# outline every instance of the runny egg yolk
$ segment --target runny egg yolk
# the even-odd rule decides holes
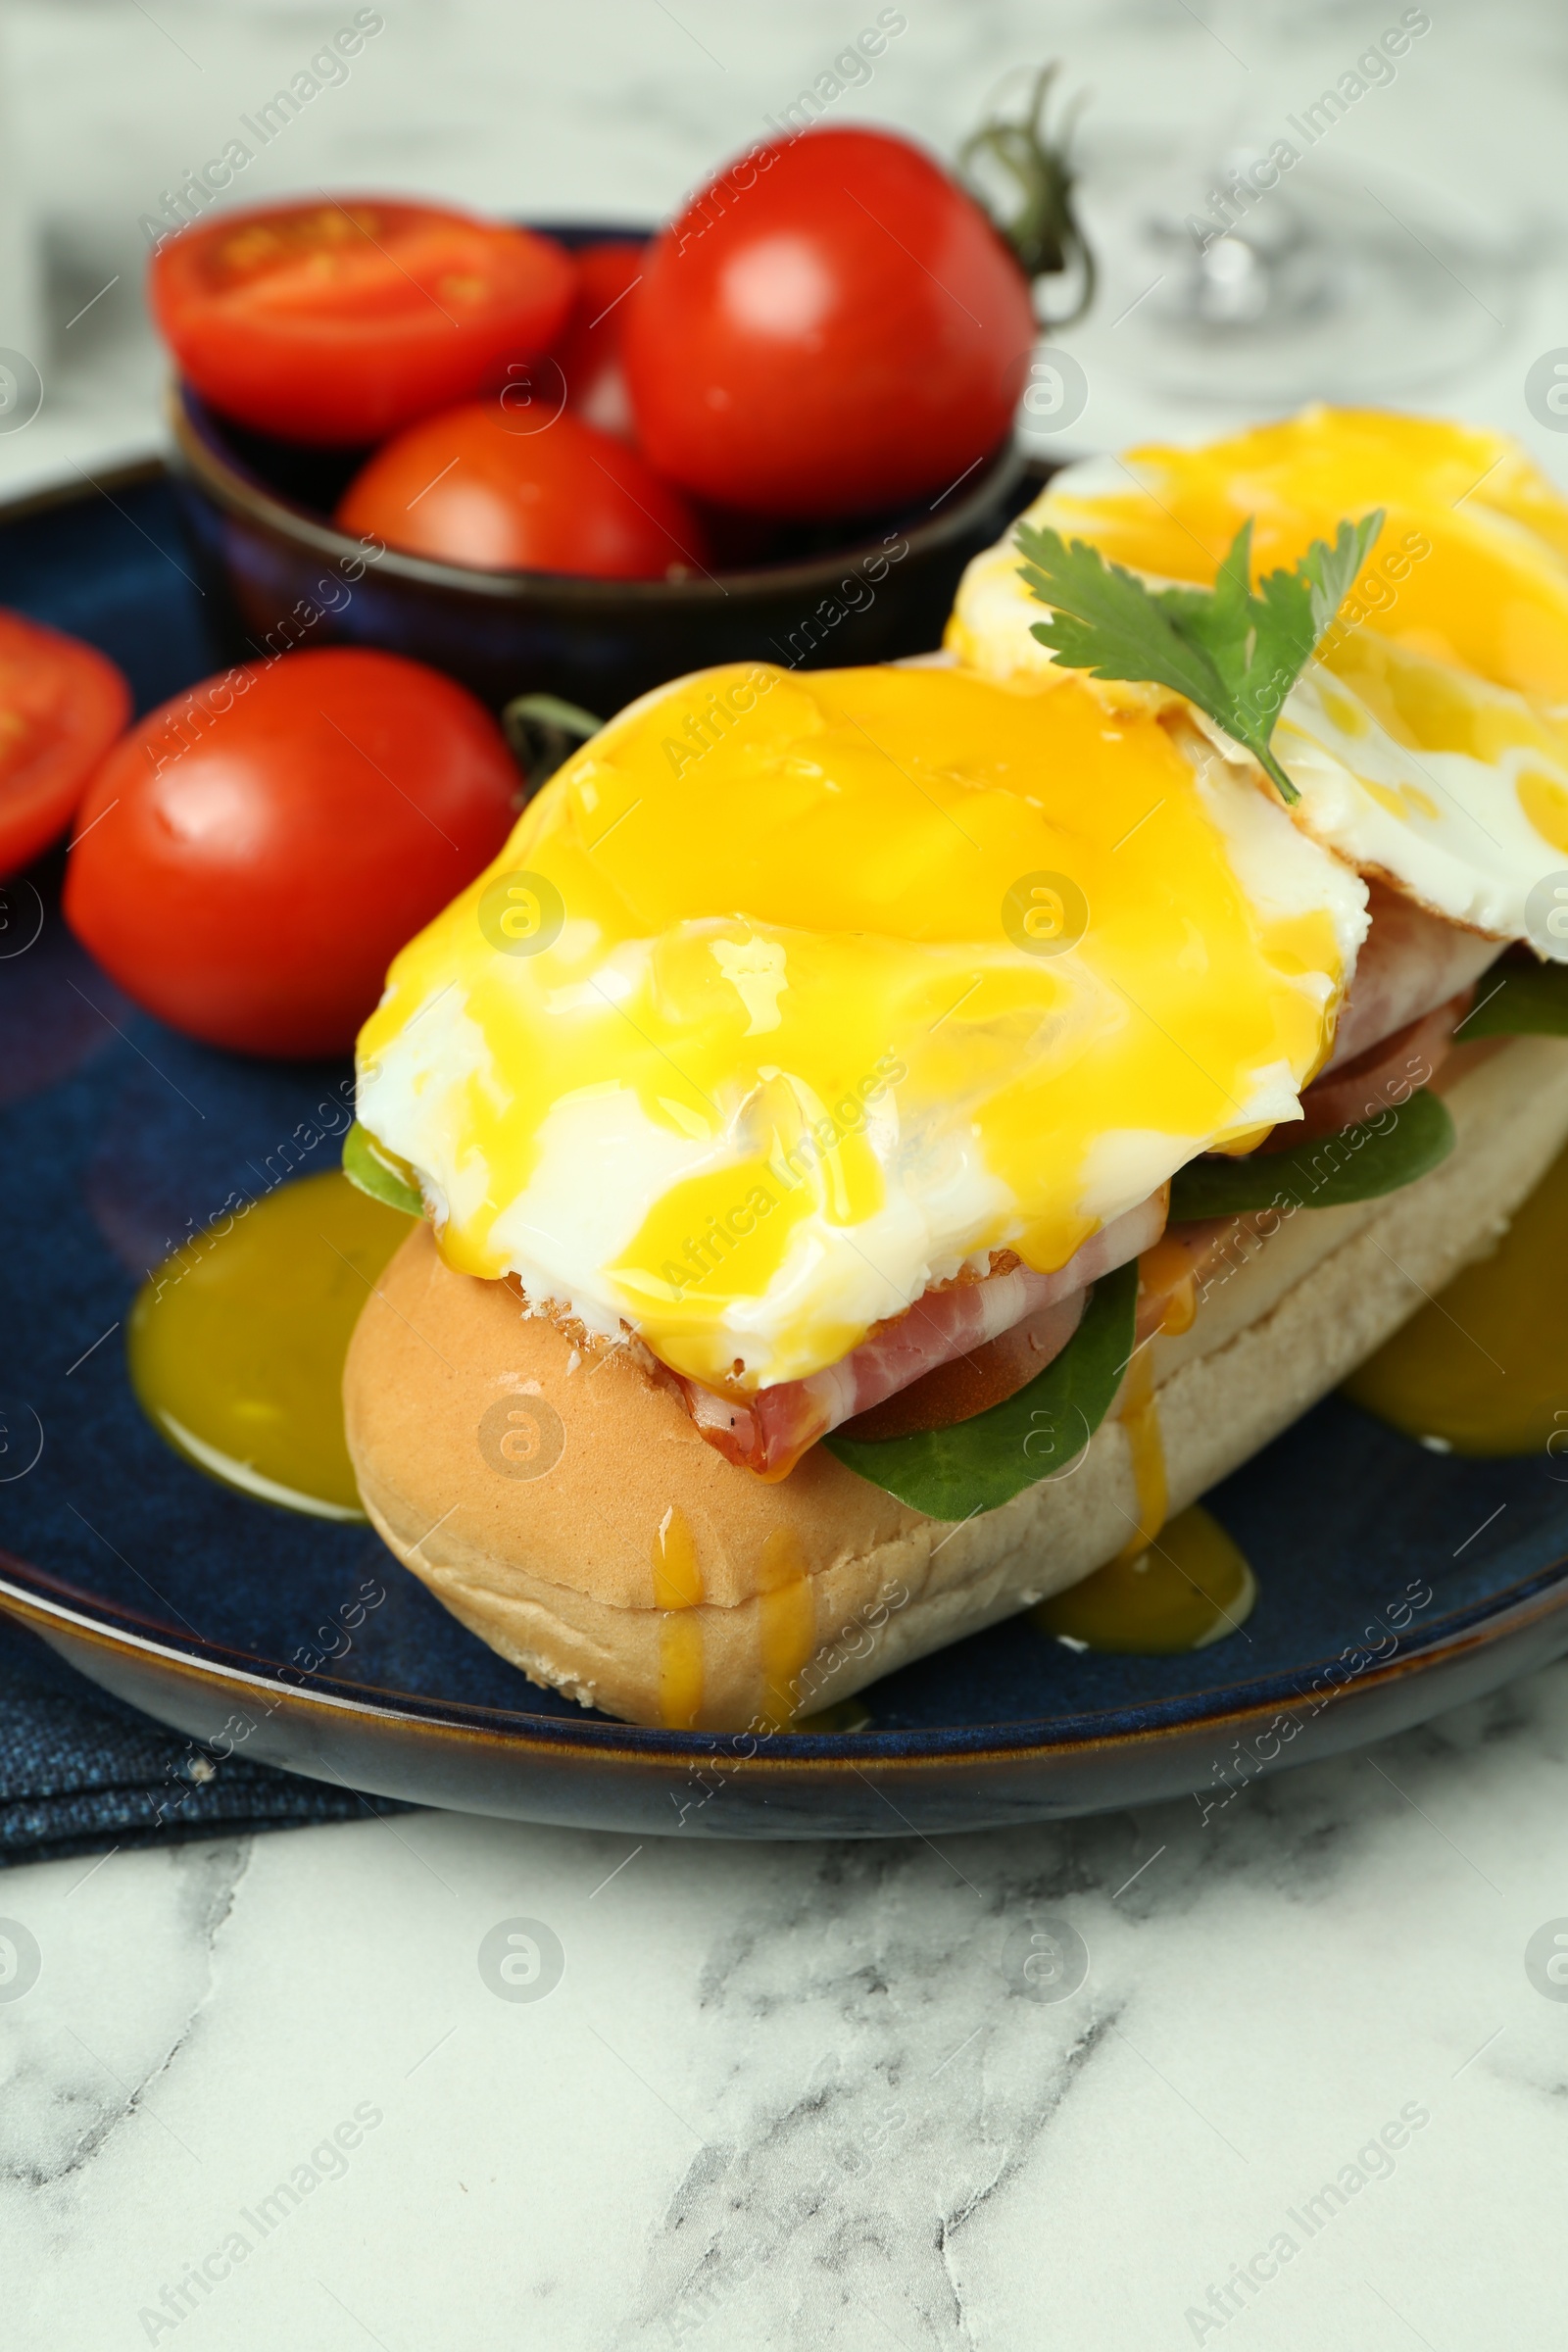
[[[1226,1530],[1201,1505],[1192,1505],[1147,1542],[1130,1544],[1110,1561],[1075,1585],[1035,1607],[1030,1618],[1040,1631],[1078,1648],[1148,1655],[1173,1655],[1203,1648],[1239,1630],[1257,1600],[1257,1584],[1249,1561]]]
[[[483,1278],[516,1271],[526,1293],[611,1334],[630,1324],[667,1364],[707,1384],[768,1385],[829,1366],[929,1287],[1008,1249],[1039,1270],[1059,1267],[1099,1225],[1144,1200],[1195,1152],[1293,1114],[1297,1092],[1325,1056],[1344,972],[1364,928],[1362,886],[1297,831],[1262,792],[1143,713],[1114,723],[1088,690],[1017,691],[951,670],[878,668],[801,675],[738,664],[646,697],[579,752],[532,803],[497,862],[402,953],[360,1042],[362,1121],[423,1184],[447,1261]]]
[[[1568,1155],[1564,1152],[1514,1216],[1494,1251],[1465,1268],[1348,1379],[1345,1391],[1356,1403],[1438,1450],[1483,1456],[1539,1453],[1550,1478],[1568,1475],[1568,1386],[1563,1379],[1562,1334],[1568,1317]]]
[[[166,1442],[212,1477],[256,1497],[316,1516],[348,1521],[365,1518],[344,1435],[341,1389],[348,1343],[370,1289],[410,1230],[408,1216],[363,1195],[336,1170],[292,1181],[191,1240],[151,1274],[131,1305],[126,1330],[128,1370],[138,1401]]]

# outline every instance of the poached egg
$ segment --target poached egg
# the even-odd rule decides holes
[[[359,1118],[422,1190],[447,1262],[480,1278],[517,1277],[528,1302],[610,1340],[633,1332],[673,1371],[732,1394],[805,1378],[838,1361],[933,1285],[987,1271],[1002,1251],[1047,1273],[1203,1150],[1241,1148],[1298,1109],[1298,1093],[1323,1063],[1367,920],[1366,885],[1179,710],[1108,704],[1085,679],[1058,672],[1049,693],[1029,659],[1013,669],[873,667],[804,675],[757,663],[714,668],[643,697],[583,747],[532,801],[497,861],[400,954],[360,1043]]]
[[[1252,515],[1254,574],[1295,564],[1315,537],[1332,541],[1339,521],[1384,508],[1385,526],[1338,618],[1285,702],[1272,747],[1302,798],[1292,813],[1298,826],[1364,874],[1386,881],[1433,912],[1497,939],[1529,937],[1542,955],[1568,961],[1568,938],[1540,918],[1531,894],[1568,869],[1568,505],[1510,439],[1435,418],[1322,408],[1195,448],[1153,444],[1066,468],[1052,480],[1025,519],[1086,542],[1152,584],[1211,584],[1239,526]],[[1029,631],[1045,611],[1024,584],[1011,534],[969,565],[947,635],[963,665],[999,682],[1049,687],[1070,676]],[[1090,681],[1091,690],[1108,710],[1158,710],[1178,700],[1161,687]],[[1250,756],[1195,712],[1224,760],[1250,767]]]

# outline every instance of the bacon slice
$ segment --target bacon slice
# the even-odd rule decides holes
[[[1507,943],[1464,930],[1377,882],[1370,883],[1372,926],[1361,949],[1325,1072],[1335,1072],[1468,987],[1503,953]]]
[[[887,1322],[841,1362],[807,1378],[751,1393],[720,1394],[665,1369],[662,1376],[676,1386],[700,1434],[730,1461],[769,1481],[782,1479],[815,1441],[931,1373],[977,1351],[1015,1328],[1076,1298],[1072,1318],[1039,1326],[1042,1343],[1025,1379],[1051,1359],[1043,1350],[1058,1331],[1053,1354],[1071,1338],[1088,1285],[1151,1247],[1164,1225],[1168,1194],[1164,1189],[1091,1237],[1060,1269],[1043,1275],[1014,1261],[1004,1269],[929,1291],[904,1314]]]
[[[1259,1148],[1262,1153],[1276,1153],[1362,1121],[1408,1099],[1410,1091],[1428,1084],[1446,1060],[1452,1046],[1454,1029],[1472,1003],[1473,989],[1467,988],[1314,1083],[1301,1097],[1302,1119],[1278,1124]]]
[[[1015,1395],[1052,1362],[1076,1332],[1089,1293],[1080,1290],[1031,1314],[980,1347],[935,1367],[844,1424],[846,1435],[871,1440],[886,1440],[956,1426]]]

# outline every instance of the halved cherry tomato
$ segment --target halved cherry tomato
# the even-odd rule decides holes
[[[639,441],[653,466],[694,495],[769,515],[827,518],[872,511],[952,487],[1006,435],[1036,334],[1029,287],[1020,267],[977,203],[936,163],[904,139],[868,128],[817,129],[756,149],[722,174],[650,247],[642,284],[628,297],[622,353]]]
[[[630,441],[634,436],[631,409],[620,361],[620,346],[629,293],[641,280],[648,249],[644,241],[606,240],[577,248],[572,255],[578,270],[578,291],[566,332],[553,353],[564,379],[566,404],[592,425]]]
[[[299,652],[214,677],[143,718],[106,761],[84,801],[67,874],[63,907],[76,935],[128,996],[171,1024],[210,1043],[271,1057],[344,1053],[378,999],[391,956],[479,871],[503,844],[514,816],[519,778],[497,723],[466,690],[425,666],[387,653],[350,649]]]
[[[635,450],[563,410],[552,420],[531,384],[524,399],[472,403],[412,427],[373,456],[343,497],[335,517],[342,530],[378,535],[390,547],[484,570],[531,569],[622,578],[662,578],[704,565],[709,554],[701,526],[680,493],[659,478]]]
[[[162,247],[151,264],[150,296],[155,318],[186,377],[203,397],[230,417],[285,439],[328,445],[368,444],[503,380],[509,363],[524,363],[556,339],[570,311],[577,278],[571,260],[555,241],[520,228],[408,202],[352,197],[224,216],[189,227]]]
[[[82,642],[12,612],[0,611],[0,877],[22,869],[66,828],[91,777],[130,716],[131,697],[127,682],[112,662]]]

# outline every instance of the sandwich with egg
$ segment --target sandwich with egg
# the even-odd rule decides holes
[[[464,1622],[535,1680],[640,1724],[775,1731],[895,1667],[1149,1548],[1163,1524],[1345,1377],[1500,1229],[1568,1134],[1568,507],[1509,442],[1442,421],[1320,410],[1195,450],[1155,446],[1065,471],[961,584],[944,654],[909,664],[799,674],[757,662],[705,671],[645,696],[580,748],[530,805],[497,862],[400,954],[363,1038],[349,1172],[418,1218],[361,1318],[345,1372],[347,1433],[366,1508],[388,1544]]]

